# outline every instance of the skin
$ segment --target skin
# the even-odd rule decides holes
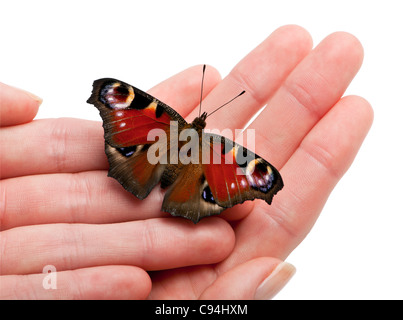
[[[0,83],[0,176],[0,299],[15,299],[267,299],[275,295],[286,283],[296,269],[283,261],[310,231],[332,190],[351,164],[372,123],[373,113],[368,102],[359,96],[342,96],[360,67],[364,56],[362,46],[354,36],[346,33],[332,33],[313,49],[309,33],[297,26],[285,26],[278,29],[234,67],[230,74],[223,79],[213,67],[208,65],[204,85],[203,111],[210,112],[226,100],[246,89],[244,95],[208,119],[207,128],[230,129],[242,128],[251,116],[263,106],[268,105],[248,127],[256,130],[256,152],[275,166],[281,173],[286,186],[275,197],[271,206],[260,200],[250,201],[227,210],[219,216],[203,219],[198,224],[160,212],[164,192],[158,187],[142,202],[127,192],[114,180],[107,177],[107,161],[104,152],[103,130],[99,122],[66,118],[33,120],[40,104],[40,99],[24,91]],[[148,92],[170,105],[190,122],[198,115],[201,73],[201,65],[183,71],[153,88]],[[44,290],[42,268],[50,264],[57,268],[57,290]]]

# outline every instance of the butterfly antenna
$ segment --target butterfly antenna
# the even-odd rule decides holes
[[[206,66],[204,63],[203,68],[203,72],[202,76],[201,89],[200,101],[199,112],[199,118],[201,115],[202,100],[203,94],[204,79]]]
[[[245,90],[243,91],[235,97],[230,100],[221,106],[219,107],[209,114],[208,114],[206,118],[210,116],[220,109],[227,105],[245,93]]]

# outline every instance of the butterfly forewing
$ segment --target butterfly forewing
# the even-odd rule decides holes
[[[243,202],[247,200],[252,200],[256,198],[262,199],[270,204],[274,195],[283,188],[283,182],[279,173],[272,165],[262,158],[240,145],[222,136],[211,134],[205,134],[209,137],[203,141],[211,141],[208,143],[210,150],[210,161],[207,163],[203,163],[203,171],[214,199],[217,204],[223,207],[227,208]],[[221,158],[221,162],[217,163],[217,158]],[[206,149],[207,145],[202,148]]]
[[[148,94],[124,82],[114,79],[106,78],[97,80],[93,83],[93,91],[91,96],[87,102],[94,104],[98,109],[103,120],[103,125],[105,132],[105,140],[111,145],[118,147],[129,147],[140,144],[145,144],[149,143],[147,137],[151,129],[161,129],[168,132],[170,125],[170,121],[177,121],[181,127],[187,123],[175,110]]]

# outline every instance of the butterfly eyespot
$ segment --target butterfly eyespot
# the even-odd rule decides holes
[[[101,90],[100,95],[100,100],[106,104],[106,105],[112,109],[118,109],[116,110],[128,108],[131,104],[135,96],[133,88],[129,86],[116,82],[114,83],[105,85],[103,89]]]
[[[249,162],[246,168],[246,176],[249,183],[251,187],[264,193],[268,192],[272,186],[274,178],[273,172],[271,168],[267,165],[262,162],[262,159],[258,158]]]
[[[203,200],[207,201],[205,202],[216,203],[213,196],[211,191],[209,187],[210,186],[206,186],[203,190],[202,192],[202,196]]]
[[[119,152],[121,154],[126,157],[129,157],[133,155],[137,150],[137,146],[131,146],[133,147],[116,148]]]

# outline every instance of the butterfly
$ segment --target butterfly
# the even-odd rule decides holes
[[[92,94],[87,102],[94,105],[99,111],[103,122],[106,155],[110,166],[108,176],[115,178],[125,189],[140,199],[145,199],[158,182],[166,191],[162,205],[162,211],[189,219],[196,223],[202,218],[220,213],[224,210],[247,200],[262,199],[271,204],[274,195],[283,188],[283,182],[279,172],[268,162],[241,145],[223,136],[204,131],[208,114],[204,112],[189,123],[176,111],[156,98],[122,81],[110,78],[94,80]],[[205,69],[204,65],[203,70],[202,89]]]

